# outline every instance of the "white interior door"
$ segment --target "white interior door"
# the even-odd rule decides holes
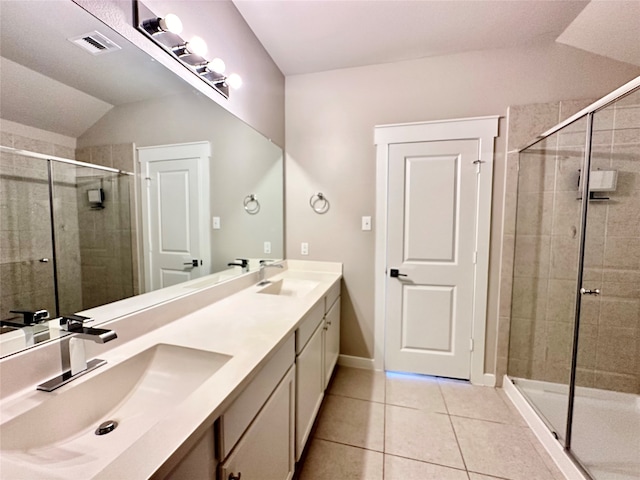
[[[479,165],[479,139],[436,141],[394,144],[389,146],[388,223],[387,264],[388,268],[386,312],[385,369],[466,379],[470,379],[475,275],[478,183]]]
[[[143,178],[143,236],[145,256],[145,288],[149,291],[177,284],[209,273],[210,257],[208,218],[208,178],[209,144],[202,142],[194,144],[173,145],[144,148],[139,149],[139,160],[142,166]]]

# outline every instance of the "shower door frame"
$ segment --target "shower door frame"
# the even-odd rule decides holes
[[[593,120],[596,113],[608,107],[624,97],[640,90],[640,76],[631,81],[543,133],[533,141],[518,150],[519,155],[523,153],[528,149],[575,122],[586,117],[587,123],[584,154],[582,161],[582,175],[580,188],[581,200],[579,244],[575,298],[575,309],[573,335],[573,342],[571,350],[571,357],[567,417],[564,442],[560,442],[556,436],[556,440],[561,444],[564,451],[576,467],[589,478],[593,478],[573,452],[571,447],[575,404],[577,361],[579,344],[580,320],[581,310],[584,267],[584,259],[586,247],[587,227],[589,208],[589,186],[592,158]],[[530,404],[536,413],[540,417],[534,405]],[[548,423],[543,420],[548,429]]]

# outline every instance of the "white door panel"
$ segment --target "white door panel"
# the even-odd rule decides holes
[[[207,188],[209,147],[208,143],[197,143],[143,148],[139,149],[139,159],[142,165],[143,179],[143,232],[145,256],[145,289],[149,291],[170,286],[196,278],[209,272],[209,234],[206,221],[209,209]]]
[[[472,331],[476,236],[477,186],[477,167],[473,162],[478,159],[479,141],[475,140],[463,140],[393,144],[389,148],[388,249],[387,255],[388,269],[397,269],[405,276],[387,279],[387,318],[385,354],[385,369],[404,371],[468,379],[470,375],[470,342]]]

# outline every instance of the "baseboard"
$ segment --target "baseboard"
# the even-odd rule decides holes
[[[483,384],[486,386],[491,387],[495,387],[496,385],[496,377],[494,374],[486,373],[483,376]]]
[[[361,357],[345,355],[340,355],[338,359],[338,365],[348,367],[364,369],[369,370],[375,370],[374,365],[374,359],[372,359]]]
[[[556,464],[559,470],[564,474],[567,479],[578,480],[586,480],[586,478],[580,470],[566,453],[563,447],[554,437],[551,432],[540,418],[533,408],[517,389],[510,379],[505,374],[503,382],[503,389],[507,396],[523,417],[535,435],[547,451]]]

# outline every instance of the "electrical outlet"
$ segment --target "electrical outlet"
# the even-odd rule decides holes
[[[263,253],[268,254],[272,253],[271,252],[271,242],[267,241],[265,241],[264,244]]]
[[[361,227],[363,231],[368,231],[372,230],[371,216],[363,216],[362,219]]]
[[[302,242],[301,245],[301,254],[304,255],[308,255],[309,253],[309,244],[306,242]]]
[[[215,216],[213,217],[212,218],[212,225],[214,230],[220,229],[221,227],[220,217]]]

